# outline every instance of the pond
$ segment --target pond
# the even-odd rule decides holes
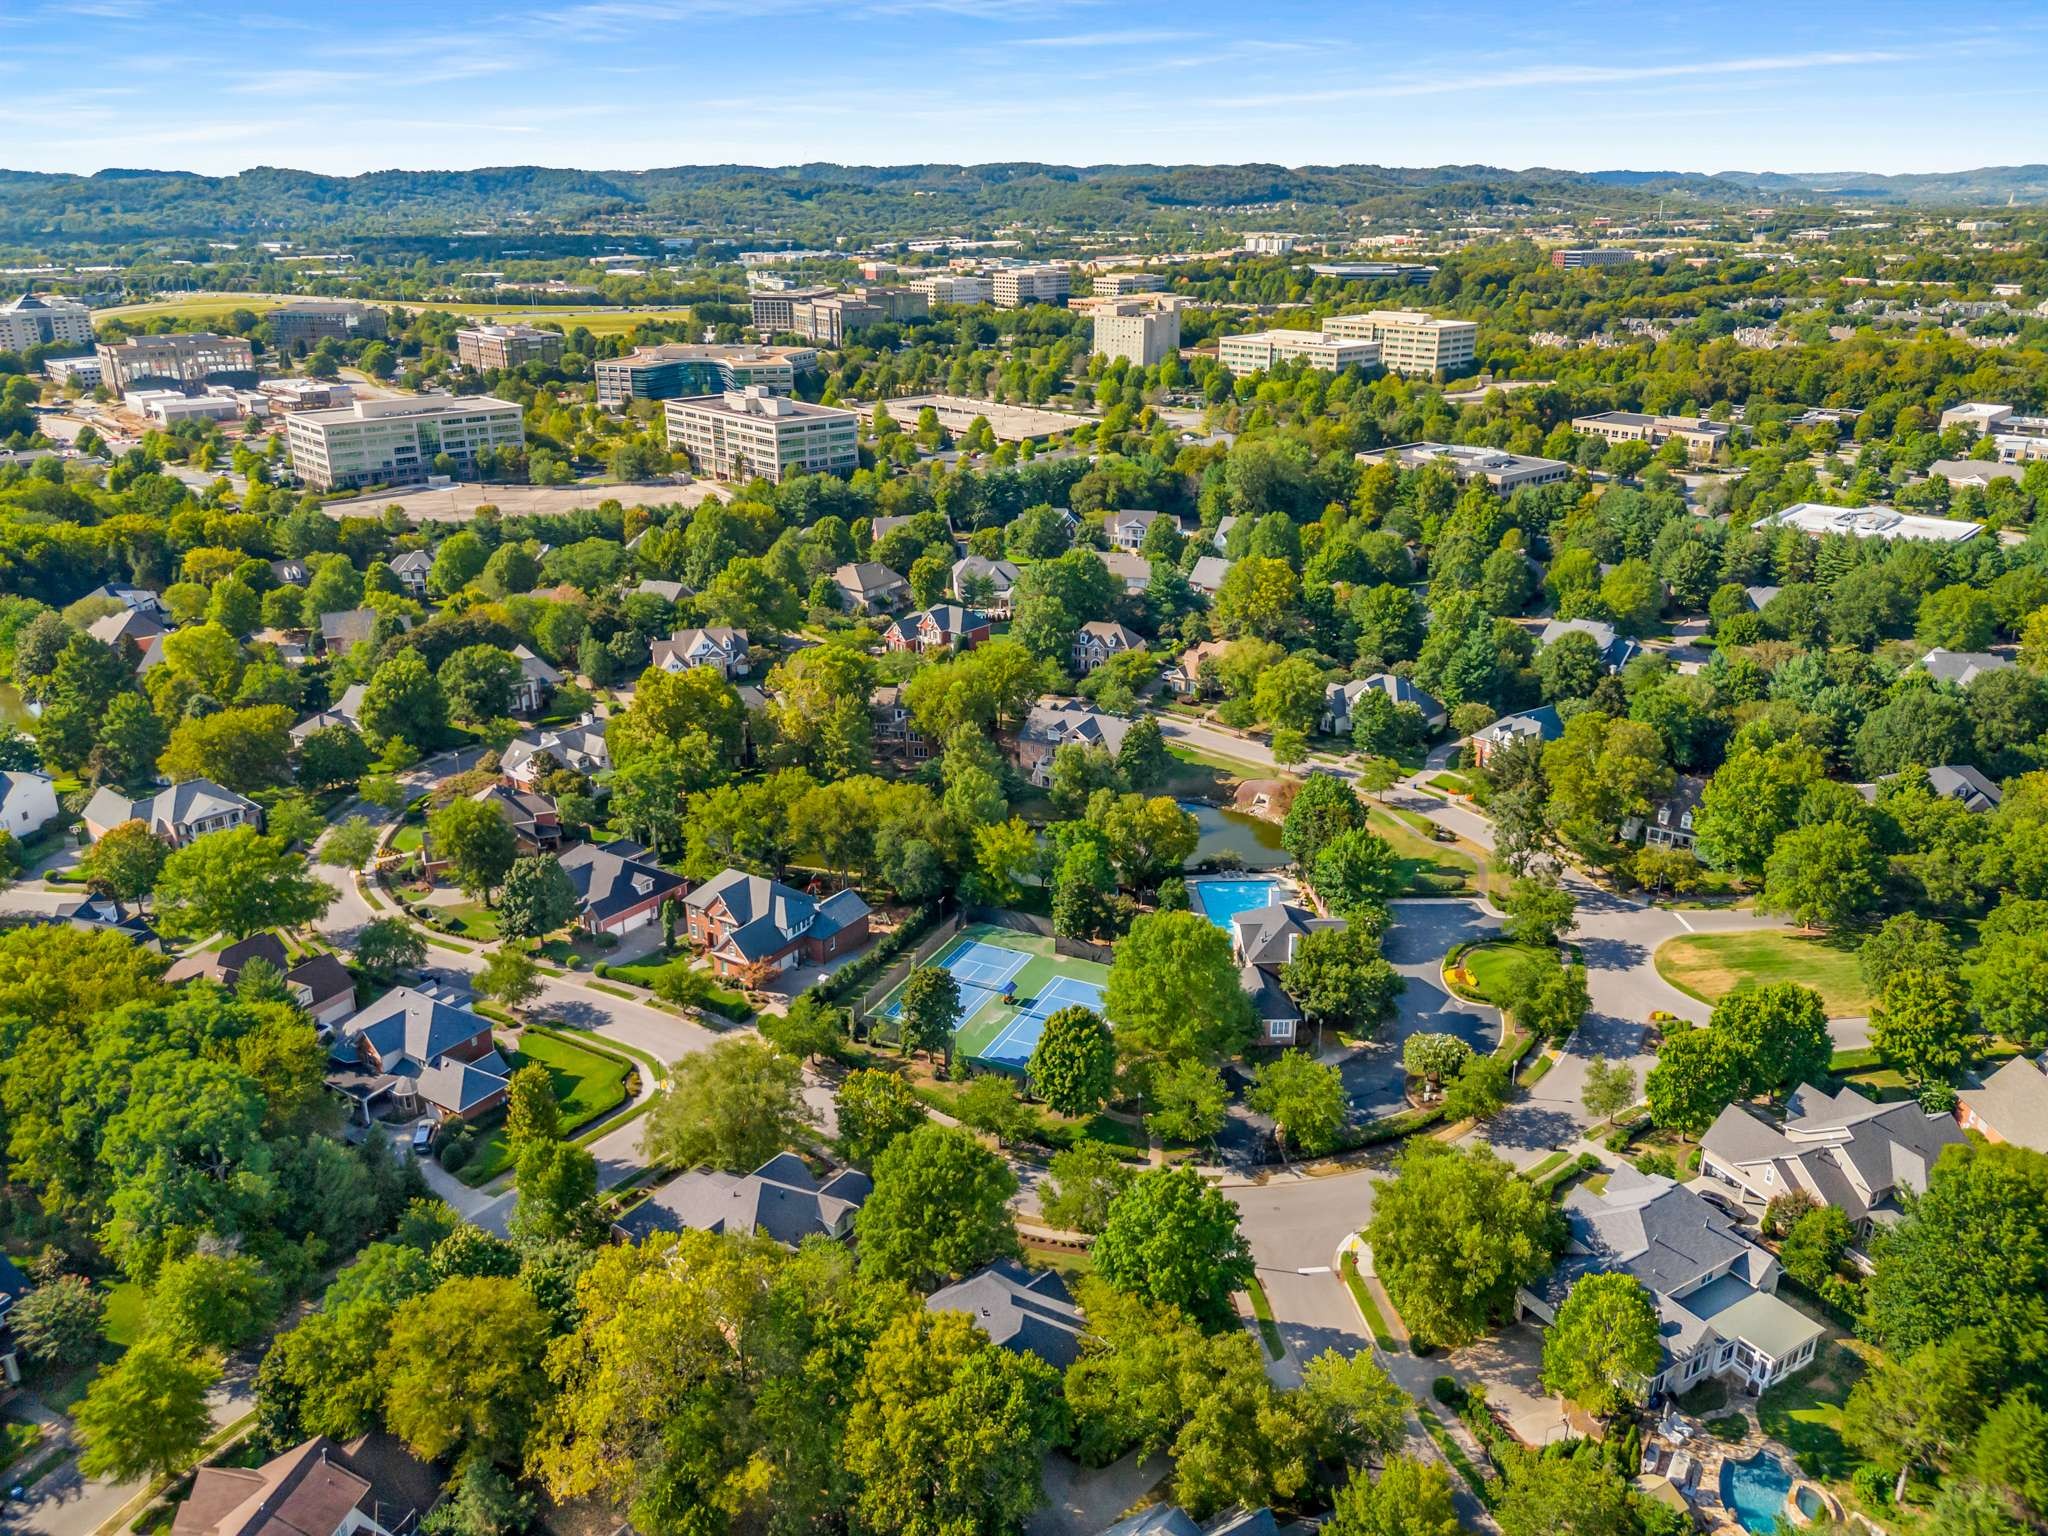
[[[1781,1459],[1769,1451],[1761,1451],[1745,1461],[1724,1461],[1721,1470],[1721,1491],[1724,1504],[1735,1513],[1738,1522],[1747,1532],[1772,1533],[1780,1530],[1780,1517],[1785,1513],[1792,1482],[1791,1475]]]
[[[1192,862],[1216,860],[1253,871],[1282,868],[1291,861],[1281,845],[1281,829],[1277,825],[1247,813],[1194,800],[1183,800],[1178,803],[1197,820],[1199,839]]]

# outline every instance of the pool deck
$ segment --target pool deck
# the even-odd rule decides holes
[[[1669,1413],[1689,1430],[1682,1439],[1665,1434],[1660,1426],[1644,1438],[1646,1464],[1653,1449],[1657,1457],[1654,1472],[1667,1475],[1673,1456],[1681,1451],[1691,1456],[1698,1473],[1683,1491],[1702,1528],[1708,1532],[1748,1534],[1733,1510],[1723,1503],[1721,1488],[1723,1464],[1745,1461],[1766,1449],[1791,1471],[1793,1488],[1804,1480],[1789,1449],[1769,1439],[1760,1427],[1753,1399],[1731,1398],[1725,1413],[1741,1413],[1748,1427],[1740,1441],[1722,1441],[1706,1430],[1703,1423],[1674,1409]]]

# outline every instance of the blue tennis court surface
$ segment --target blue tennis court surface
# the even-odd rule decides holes
[[[971,1019],[987,1004],[1002,997],[1015,977],[1034,958],[1031,954],[975,940],[969,940],[939,959],[938,964],[955,978],[961,993],[961,1017],[963,1024]],[[902,1001],[898,997],[887,1004],[883,1015],[894,1018],[900,1014]]]
[[[1270,879],[1244,880],[1201,880],[1189,882],[1189,890],[1197,908],[1216,925],[1226,931],[1231,931],[1233,918],[1241,912],[1261,909],[1280,899],[1282,888],[1278,882]]]
[[[1100,986],[1069,976],[1058,976],[1035,996],[1017,999],[1017,1016],[986,1046],[976,1053],[978,1059],[992,1065],[1023,1070],[1042,1036],[1044,1021],[1062,1008],[1079,1005],[1101,1013],[1105,991]]]

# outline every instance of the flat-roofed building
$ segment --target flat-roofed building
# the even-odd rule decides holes
[[[141,336],[98,348],[103,383],[114,393],[124,395],[131,389],[171,388],[193,390],[214,382],[253,386],[256,381],[256,366],[253,348],[247,340],[202,332]]]
[[[742,481],[758,476],[778,481],[797,473],[848,473],[858,466],[857,413],[775,395],[758,386],[741,391],[671,400],[664,407],[669,446],[686,451],[700,472],[721,480]]]
[[[1690,460],[1706,460],[1730,437],[1731,429],[1727,424],[1693,416],[1655,415],[1623,411],[1609,411],[1573,418],[1572,431],[1601,438],[1610,443],[1636,441],[1656,447],[1675,437],[1683,442]]]
[[[793,306],[798,303],[824,297],[834,292],[830,286],[812,286],[758,291],[751,295],[752,324],[764,336],[793,329]]]
[[[886,319],[899,321],[929,317],[930,297],[917,285],[896,285],[862,284],[852,290],[853,297],[880,310]]]
[[[431,477],[438,457],[446,454],[457,474],[474,475],[478,457],[485,451],[520,448],[524,442],[522,409],[515,403],[486,396],[464,397],[432,395],[356,401],[338,409],[294,412],[285,418],[287,446],[294,471],[303,484],[320,490],[386,484],[418,483]]]
[[[1372,340],[1336,338],[1320,332],[1290,329],[1276,330],[1219,338],[1218,360],[1227,370],[1238,375],[1269,369],[1282,361],[1300,360],[1315,368],[1335,372],[1351,367],[1376,367],[1382,363],[1380,344]]]
[[[1435,316],[1422,311],[1394,309],[1328,317],[1321,328],[1327,337],[1375,341],[1380,349],[1380,363],[1390,372],[1414,376],[1455,372],[1476,360],[1478,327],[1476,322]]]
[[[1483,480],[1498,493],[1507,494],[1522,487],[1556,483],[1569,479],[1574,471],[1570,463],[1514,453],[1486,446],[1448,444],[1423,441],[1358,454],[1360,462],[1387,462],[1404,469],[1417,469],[1437,463],[1451,471],[1460,483]]]
[[[1137,294],[1159,292],[1166,288],[1165,275],[1152,272],[1116,272],[1097,275],[1093,283],[1094,294],[1098,297],[1119,298]]]
[[[1092,351],[1108,357],[1125,359],[1137,366],[1151,366],[1179,353],[1181,331],[1178,298],[1160,295],[1119,298],[1096,302],[1092,307],[1093,320]]]
[[[815,369],[819,355],[814,347],[670,343],[638,348],[627,357],[598,360],[594,365],[599,403],[618,407],[633,399],[665,400],[710,395],[757,387],[779,394],[792,393],[796,374]]]
[[[80,302],[59,296],[25,293],[0,308],[0,350],[21,351],[34,346],[65,342],[92,343],[93,333],[89,307]]]
[[[97,355],[88,354],[80,356],[47,359],[43,367],[44,375],[60,385],[76,383],[83,391],[95,388],[102,382],[103,372]]]
[[[309,347],[324,339],[345,340],[361,337],[381,337],[387,334],[388,316],[381,307],[350,300],[297,299],[272,310],[266,316],[275,345],[282,349],[297,346]]]
[[[1093,422],[1091,417],[1033,407],[1014,406],[970,397],[935,393],[891,398],[886,401],[890,415],[903,430],[912,430],[923,409],[932,409],[941,427],[956,437],[966,432],[977,418],[985,418],[998,442],[1042,441]],[[863,420],[872,420],[873,405],[858,407]]]
[[[459,329],[455,335],[458,364],[474,370],[508,370],[532,362],[551,364],[560,362],[564,348],[564,337],[560,332],[526,325],[492,324]]]
[[[1439,270],[1431,265],[1377,261],[1311,263],[1308,268],[1311,275],[1345,281],[1400,281],[1415,285],[1423,284]]]
[[[918,278],[907,285],[925,294],[928,304],[969,305],[989,304],[993,301],[994,287],[992,278],[973,274],[935,273]]]
[[[1550,252],[1550,263],[1553,268],[1567,270],[1591,267],[1630,264],[1638,258],[1634,251],[1615,248],[1592,247],[1588,248],[1560,248]]]
[[[1920,540],[1957,543],[1970,539],[1982,531],[1982,525],[1977,522],[1906,514],[1887,506],[1839,507],[1816,503],[1798,503],[1755,521],[1753,528],[1790,527],[1816,537],[1832,534],[1890,540]]]
[[[867,302],[852,295],[835,293],[798,301],[791,306],[791,320],[786,329],[822,346],[839,346],[854,332],[882,321],[888,316],[880,305]]]
[[[1055,264],[1031,264],[1000,268],[993,274],[993,300],[996,307],[1012,309],[1031,304],[1064,304],[1071,290],[1071,275],[1067,266]]]

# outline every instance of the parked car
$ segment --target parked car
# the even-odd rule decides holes
[[[435,1123],[428,1119],[423,1119],[415,1125],[412,1137],[412,1148],[415,1155],[424,1157],[431,1149],[436,1129]]]

